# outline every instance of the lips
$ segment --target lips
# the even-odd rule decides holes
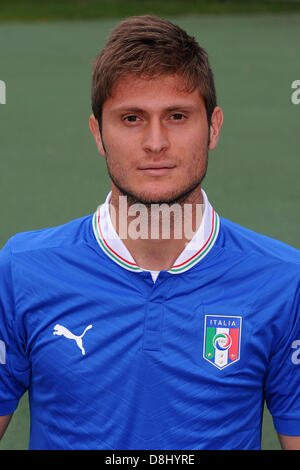
[[[155,176],[159,176],[164,175],[172,171],[175,167],[175,165],[168,163],[161,162],[159,163],[149,163],[139,168],[144,174]]]
[[[175,166],[174,164],[162,162],[158,162],[160,163],[148,163],[140,167],[139,169],[143,170],[148,169],[154,169],[169,168],[174,168]]]

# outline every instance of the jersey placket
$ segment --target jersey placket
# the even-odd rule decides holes
[[[143,346],[143,350],[155,351],[159,351],[161,348],[162,324],[163,312],[163,307],[162,303],[151,301],[149,301],[146,306],[145,322],[144,329]]]

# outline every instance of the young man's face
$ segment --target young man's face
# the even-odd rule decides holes
[[[113,90],[113,95],[104,103],[102,115],[102,140],[99,133],[98,124],[93,115],[90,119],[90,126],[93,133],[100,153],[106,157],[108,170],[111,177],[113,194],[122,194],[144,204],[182,202],[187,194],[200,194],[200,184],[206,173],[208,149],[215,148],[222,123],[222,112],[220,108],[215,108],[209,129],[204,101],[197,90],[191,93],[184,91],[182,79],[175,74],[152,79],[143,79],[131,74],[118,81]]]

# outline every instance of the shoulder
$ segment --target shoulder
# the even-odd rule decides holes
[[[37,230],[22,232],[16,234],[11,237],[1,251],[2,258],[6,260],[9,255],[14,255],[39,250],[47,250],[79,244],[83,243],[88,240],[91,232],[92,215],[88,215],[83,217],[73,220],[61,225]]]
[[[230,221],[224,218],[220,217],[221,226],[220,235],[218,242],[219,246],[232,252],[237,251],[247,257],[250,256],[255,258],[261,263],[289,264],[290,267],[295,266],[295,269],[299,271],[300,267],[300,250],[274,238],[258,233],[252,230]]]

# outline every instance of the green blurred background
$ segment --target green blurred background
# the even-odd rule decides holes
[[[223,110],[225,119],[218,148],[210,153],[208,174],[204,183],[209,198],[219,214],[247,227],[300,248],[299,206],[300,198],[299,176],[300,106],[291,103],[292,81],[300,79],[300,1],[216,1],[85,0],[77,1],[0,0],[0,79],[6,83],[6,104],[0,104],[0,248],[14,233],[61,224],[94,211],[103,201],[110,187],[104,159],[98,154],[87,124],[90,113],[90,86],[92,61],[103,45],[113,27],[124,17],[134,14],[154,13],[176,22],[194,36],[208,51],[215,76],[219,104]],[[29,425],[28,400],[25,394],[0,445],[0,449],[26,449],[28,445]],[[267,409],[264,415],[262,449],[280,449]]]

